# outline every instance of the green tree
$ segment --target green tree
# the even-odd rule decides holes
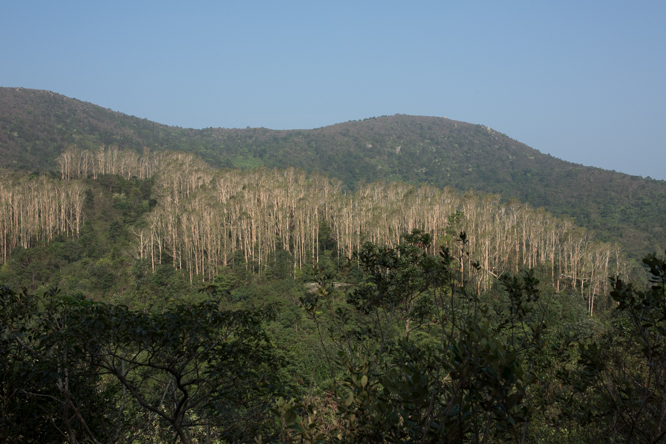
[[[560,414],[554,427],[570,427],[577,423],[582,430],[581,435],[588,439],[604,439],[610,437],[611,442],[636,442],[657,444],[666,440],[666,259],[652,254],[645,257],[642,262],[649,276],[648,289],[624,281],[618,277],[612,279],[613,288],[610,294],[617,305],[613,313],[611,328],[596,337],[570,338],[563,343],[562,361],[568,360],[570,364],[558,372],[558,377],[562,384],[562,391],[558,395],[560,402]]]
[[[462,275],[459,265],[465,257],[466,235],[461,232],[459,256],[455,258],[447,248],[435,256],[427,253],[431,240],[427,234],[416,231],[404,237],[405,242],[394,249],[367,244],[355,255],[366,275],[366,282],[349,294],[346,305],[331,311],[332,291],[323,278],[318,295],[303,299],[303,306],[313,319],[321,325],[322,340],[338,348],[333,371],[340,375],[330,389],[335,401],[333,428],[317,422],[313,413],[316,409],[307,399],[300,403],[283,401],[275,408],[285,439],[307,442],[326,439],[348,442],[484,442],[503,440],[522,442],[529,431],[529,424],[537,404],[530,394],[537,379],[545,337],[545,326],[538,316],[532,322],[527,316],[539,301],[538,282],[530,272],[520,279],[507,277],[502,280],[508,299],[509,308],[496,319]]]
[[[31,442],[132,442],[136,440],[159,440],[177,437],[182,443],[189,443],[202,434],[231,441],[258,434],[265,425],[268,403],[274,390],[279,388],[274,377],[279,364],[273,356],[273,349],[262,328],[269,312],[221,309],[219,300],[211,299],[192,305],[178,304],[154,313],[130,309],[126,306],[93,302],[80,297],[61,297],[56,290],[37,297],[24,291],[18,294],[2,286],[0,343],[3,358],[0,376],[3,397],[2,426],[5,440]]]

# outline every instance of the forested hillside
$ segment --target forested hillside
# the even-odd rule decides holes
[[[294,169],[216,170],[191,154],[165,152],[149,153],[139,156],[132,150],[101,149],[92,151],[69,148],[57,160],[60,167],[60,179],[5,174],[0,192],[0,248],[3,252],[4,279],[26,286],[22,270],[32,253],[25,250],[49,245],[55,238],[71,237],[80,261],[85,243],[112,242],[111,248],[124,250],[97,262],[118,270],[134,262],[150,269],[151,276],[164,264],[188,274],[190,283],[212,281],[224,267],[241,262],[253,272],[266,274],[279,253],[291,258],[289,275],[297,277],[321,258],[338,263],[350,260],[366,241],[390,247],[400,244],[402,234],[418,229],[432,236],[431,254],[448,245],[459,231],[467,233],[467,250],[471,255],[460,270],[472,276],[472,257],[480,263],[474,271],[478,293],[490,290],[497,276],[527,268],[541,268],[557,292],[570,288],[587,301],[589,313],[594,313],[595,299],[608,293],[607,276],[625,274],[629,269],[620,245],[599,242],[568,219],[559,219],[540,209],[516,202],[502,203],[497,195],[437,188],[433,186],[378,182],[360,185],[354,193],[344,192],[340,181]],[[56,273],[49,277],[49,267],[39,268],[38,286],[59,286],[66,289],[98,294],[102,298],[123,281],[119,276],[100,288],[71,286]],[[106,229],[100,220],[113,214],[115,208],[133,211],[134,217],[116,216]],[[89,264],[85,262],[69,269],[76,275],[84,274]],[[100,199],[113,208],[103,209],[93,204]],[[100,229],[116,232],[111,236],[98,233]],[[111,263],[120,255],[122,259],[114,268]],[[148,196],[144,185],[149,183],[152,191]],[[130,185],[130,195],[122,188]]]
[[[52,172],[2,171],[0,193],[0,388],[0,441],[37,443],[202,442],[362,443],[371,442],[592,442],[612,435],[616,442],[658,443],[666,434],[664,415],[666,262],[653,256],[645,257],[651,287],[624,282],[634,269],[620,244],[600,241],[573,220],[515,200],[504,201],[497,195],[400,182],[364,182],[350,190],[338,179],[293,168],[216,169],[192,153],[107,146],[83,148],[70,144],[55,158]]]
[[[442,188],[448,186],[464,191],[471,189],[498,194],[504,202],[513,197],[558,216],[569,215],[579,225],[594,231],[600,240],[620,242],[633,259],[666,248],[666,234],[661,216],[666,212],[666,182],[643,178],[565,162],[541,153],[489,128],[443,118],[396,115],[343,123],[313,130],[276,131],[263,128],[194,130],[166,126],[122,114],[46,91],[0,88],[0,153],[7,167],[26,170],[56,170],[56,157],[69,145],[91,150],[103,145],[135,150],[141,154],[146,147],[155,150],[176,150],[195,153],[215,167],[296,167],[308,172],[321,172],[342,181],[341,189],[356,190],[361,182],[372,182],[378,179],[403,181],[414,185],[424,183]]]
[[[615,442],[658,443],[664,436],[665,318],[666,262],[653,256],[645,257],[651,288],[605,277],[627,274],[627,262],[618,245],[597,242],[572,222],[517,202],[500,203],[498,196],[398,183],[371,183],[345,194],[339,181],[293,169],[215,170],[191,154],[167,152],[145,153],[100,148],[92,153],[70,148],[59,157],[60,172],[40,174],[5,173],[0,198],[0,229],[4,250],[11,251],[0,270],[0,439],[9,442],[61,443],[178,442],[382,443],[593,442],[612,435]]]

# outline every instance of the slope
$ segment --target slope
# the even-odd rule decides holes
[[[514,198],[541,207],[558,216],[569,215],[581,226],[594,230],[600,240],[618,240],[633,258],[666,248],[666,233],[662,219],[666,209],[666,181],[659,181],[571,163],[544,154],[487,127],[443,118],[397,115],[348,122],[311,130],[271,130],[263,128],[231,129],[211,128],[199,130],[170,127],[116,112],[50,92],[17,88],[0,88],[0,154],[6,167],[32,170],[55,169],[54,159],[67,145],[74,144],[80,148],[95,148],[102,144],[142,150],[145,146],[154,150],[167,149],[194,152],[216,167],[297,167],[309,172],[318,171],[339,179],[352,190],[359,181],[399,180],[414,184],[427,183],[441,187],[450,186],[463,190],[471,188],[486,192],[501,194],[504,200]]]

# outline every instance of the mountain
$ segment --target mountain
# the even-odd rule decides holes
[[[426,183],[442,187],[449,186],[462,190],[473,188],[481,191],[500,194],[504,200],[514,198],[545,209],[558,216],[570,215],[578,224],[594,231],[600,240],[615,240],[622,244],[629,255],[636,258],[653,251],[663,251],[666,247],[666,231],[662,220],[666,210],[666,182],[571,163],[546,155],[488,127],[436,117],[397,115],[353,121],[310,130],[271,130],[263,128],[232,129],[210,128],[200,130],[171,127],[120,113],[51,92],[18,88],[0,88],[0,154],[5,167],[26,170],[55,170],[55,157],[67,146],[73,144],[81,148],[95,148],[102,144],[127,148],[194,152],[216,167],[297,167],[309,172],[319,171],[341,180],[351,190],[361,181],[398,180],[414,184]]]

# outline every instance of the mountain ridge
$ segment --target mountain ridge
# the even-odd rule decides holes
[[[666,182],[567,162],[541,152],[488,127],[440,117],[399,115],[375,117],[306,130],[273,130],[265,128],[215,128],[193,129],[167,126],[47,91],[18,88],[0,88],[0,154],[9,168],[36,171],[56,169],[55,157],[71,143],[83,149],[93,149],[102,144],[134,149],[177,150],[195,153],[216,167],[297,167],[309,172],[323,172],[340,180],[351,190],[361,181],[396,180],[414,184],[425,183],[442,187],[449,186],[463,190],[473,188],[483,192],[500,194],[504,200],[514,198],[545,209],[558,216],[569,215],[580,225],[593,230],[601,240],[618,240],[634,258],[651,251],[662,251],[666,246],[666,233],[660,218],[666,211]]]

